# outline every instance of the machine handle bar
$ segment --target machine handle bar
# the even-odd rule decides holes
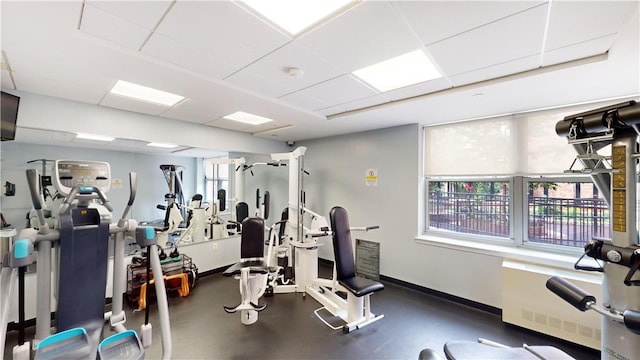
[[[113,209],[105,195],[100,188],[93,186],[76,186],[69,193],[59,211],[60,215],[66,213],[69,209],[71,204],[75,199],[79,195],[90,195],[95,193],[100,199],[103,204],[101,204],[111,212],[113,211]]]
[[[594,296],[589,294],[582,289],[569,282],[563,278],[557,276],[553,276],[546,283],[547,288],[562,298],[581,311],[593,310],[602,315],[613,320],[624,324],[628,330],[634,333],[640,335],[640,311],[630,310],[625,310],[621,313],[611,309],[598,307]]]
[[[590,308],[588,303],[595,303],[596,300],[594,296],[588,293],[582,289],[569,282],[563,278],[556,276],[554,276],[546,281],[546,287],[551,291],[579,310],[584,312]]]
[[[640,335],[640,312],[635,311],[631,310],[625,310],[623,313],[624,323],[627,328],[632,332],[636,334]]]
[[[127,204],[119,221],[118,222],[118,227],[124,227],[128,213],[135,200],[137,189],[137,173],[133,172],[129,172],[129,179],[130,191],[129,198]]]
[[[28,169],[26,172],[27,179],[33,204],[35,210],[42,210],[42,204],[41,199],[37,190],[38,188],[38,171],[35,169]]]

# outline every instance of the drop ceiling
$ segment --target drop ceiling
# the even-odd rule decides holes
[[[413,123],[432,124],[640,94],[640,38],[638,1],[361,1],[303,33],[293,37],[251,10],[241,2],[221,1],[6,1],[2,1],[2,88],[45,95],[242,132],[275,140],[297,141]],[[434,62],[444,77],[381,93],[352,76],[353,71],[418,49],[424,51]],[[186,100],[170,108],[136,101],[108,93],[118,79],[185,96]],[[274,119],[272,123],[252,127],[222,118],[239,110]],[[291,76],[290,68],[301,69],[301,76]],[[37,136],[35,129],[20,136]],[[134,148],[138,143],[122,144]]]

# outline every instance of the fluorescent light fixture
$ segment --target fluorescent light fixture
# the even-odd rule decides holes
[[[113,137],[102,135],[86,133],[77,133],[75,138],[82,139],[91,140],[109,142],[113,141],[115,138]]]
[[[317,0],[312,1],[290,0],[245,0],[242,2],[254,10],[292,35],[296,35],[306,29],[319,22],[323,19],[343,8],[348,4],[354,2],[351,0]]]
[[[146,145],[152,147],[165,148],[174,148],[179,146],[179,145],[167,143],[161,143],[151,142],[153,143],[149,143]]]
[[[240,111],[231,114],[223,117],[223,118],[231,120],[249,124],[254,125],[258,125],[273,121],[273,120],[268,118]]]
[[[118,80],[110,92],[114,94],[135,99],[149,102],[166,106],[172,106],[185,98],[179,95],[174,94],[136,84],[128,82],[122,80]]]
[[[383,92],[411,85],[430,80],[442,77],[440,73],[423,51],[419,49],[414,51],[364,68],[353,72],[353,74],[379,91]]]

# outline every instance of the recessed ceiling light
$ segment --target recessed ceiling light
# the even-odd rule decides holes
[[[327,0],[311,1],[289,0],[243,0],[245,4],[292,35],[295,35],[310,27],[325,18],[341,9],[346,8],[346,5],[355,1],[351,0]]]
[[[112,137],[103,135],[84,133],[77,133],[75,138],[82,139],[91,140],[109,142],[113,141],[116,138]]]
[[[167,143],[159,143],[151,142],[153,143],[149,143],[146,145],[152,147],[165,148],[174,148],[179,146],[179,145]]]
[[[439,71],[422,50],[417,50],[376,64],[375,64],[353,72],[353,74],[379,91],[383,92],[411,85],[430,80],[442,77]]]
[[[167,92],[120,80],[118,80],[110,92],[114,94],[139,100],[167,106],[172,106],[185,98],[182,96]]]
[[[273,120],[268,118],[240,111],[231,114],[223,117],[223,118],[231,120],[249,124],[254,125],[258,125],[273,121]]]

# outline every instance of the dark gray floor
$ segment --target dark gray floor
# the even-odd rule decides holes
[[[201,279],[191,295],[185,298],[169,297],[174,359],[417,359],[419,352],[426,347],[434,348],[442,355],[444,342],[451,340],[476,340],[481,337],[517,347],[524,343],[531,345],[552,345],[560,348],[579,360],[600,359],[600,352],[577,346],[539,334],[501,323],[500,316],[394,284],[385,283],[385,290],[372,296],[372,311],[386,315],[384,319],[364,328],[348,334],[332,330],[321,322],[312,312],[320,306],[313,298],[299,294],[277,294],[264,300],[268,305],[267,309],[260,313],[258,322],[249,326],[242,325],[238,314],[226,314],[222,305],[236,305],[239,301],[238,281],[215,274]],[[160,358],[162,353],[159,324],[154,329],[154,343],[146,352],[146,359]],[[127,326],[137,330],[144,319],[144,312],[128,313]],[[8,339],[8,352],[16,341],[14,331]],[[156,322],[157,310],[152,304],[152,323]]]

